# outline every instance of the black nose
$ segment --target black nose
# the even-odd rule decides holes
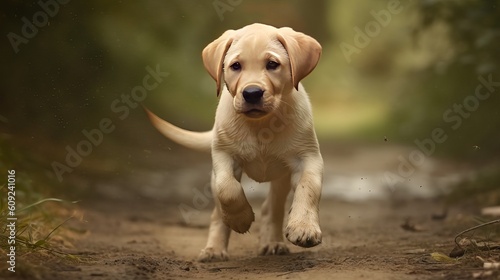
[[[261,88],[253,86],[252,86],[245,88],[243,91],[243,96],[246,102],[253,104],[254,104],[258,103],[261,99],[264,93],[264,92]]]

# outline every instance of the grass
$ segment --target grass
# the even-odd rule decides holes
[[[57,231],[74,216],[64,218],[68,213],[64,210],[70,203],[61,199],[53,198],[46,198],[32,202],[28,201],[29,204],[16,200],[16,208],[19,209],[14,212],[16,218],[15,223],[16,227],[15,231],[16,235],[15,239],[16,251],[22,253],[26,250],[35,250],[44,249],[56,253],[61,253],[52,248],[51,237],[57,235]],[[3,250],[8,251],[9,247],[8,243],[10,232],[7,226],[11,221],[7,218],[11,218],[10,211],[8,207],[8,190],[5,185],[0,188],[1,197],[0,202],[0,236],[0,240],[2,240],[0,247]],[[16,185],[16,193],[22,194],[18,197],[25,197],[22,183]],[[28,196],[39,196],[32,193]],[[51,203],[55,205],[46,205]],[[65,220],[61,221],[62,217]]]
[[[71,221],[78,219],[78,213],[73,206],[74,202],[70,202],[63,199],[51,197],[57,190],[52,186],[51,181],[44,173],[44,169],[32,155],[13,145],[7,135],[0,135],[0,254],[4,256],[11,251],[11,246],[15,246],[16,264],[16,272],[24,269],[23,275],[33,276],[36,269],[29,269],[36,265],[29,260],[38,258],[40,264],[47,260],[47,253],[52,258],[61,259],[65,258],[76,259],[72,255],[65,252],[71,240],[74,236],[73,232],[69,225]],[[8,184],[8,170],[15,170],[15,185]],[[3,262],[0,266],[0,275],[7,272],[8,264]],[[9,226],[11,222],[15,222],[15,238],[11,233]],[[15,204],[8,202],[14,197]]]
[[[46,198],[24,207],[17,212],[16,219],[16,231],[15,244],[22,247],[16,246],[16,251],[23,248],[32,250],[43,249],[54,252],[58,252],[55,250],[50,248],[50,238],[60,227],[74,217],[67,218],[62,222],[57,225],[58,215],[50,210],[40,210],[40,206],[44,203],[52,201],[63,203],[66,201],[54,198]],[[0,234],[0,239],[3,240],[1,248],[7,251],[9,250],[8,242],[10,235],[10,231],[8,227],[10,215],[6,199],[2,199],[0,202],[0,225],[3,230]],[[5,185],[1,189],[4,194]]]

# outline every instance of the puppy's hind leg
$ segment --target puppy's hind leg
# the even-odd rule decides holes
[[[198,261],[203,262],[224,261],[228,261],[228,254],[227,250],[230,234],[231,229],[223,223],[219,209],[215,207],[212,213],[211,217],[211,221],[209,229],[208,240],[206,245],[204,249],[202,249],[198,257]]]
[[[214,196],[216,204],[213,211],[211,216],[211,220],[209,228],[208,240],[206,245],[204,249],[202,249],[198,257],[198,261],[203,262],[220,261],[224,261],[228,260],[228,255],[227,250],[231,229],[223,223],[219,207],[217,207],[218,202],[216,196]],[[214,178],[212,174],[212,185],[214,182]]]
[[[288,254],[289,250],[284,242],[283,233],[283,227],[284,209],[287,196],[291,188],[291,178],[290,173],[274,181],[272,181],[268,196],[264,202],[262,208],[262,224],[260,230],[260,242],[259,255],[279,255]]]

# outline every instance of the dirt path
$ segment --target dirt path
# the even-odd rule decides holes
[[[429,255],[434,252],[448,253],[454,248],[453,237],[461,230],[476,224],[474,208],[450,208],[445,219],[431,219],[432,215],[443,211],[443,203],[429,196],[429,189],[441,187],[430,178],[442,179],[445,174],[456,174],[445,169],[430,168],[417,171],[407,183],[389,192],[378,180],[378,174],[387,170],[397,170],[398,156],[407,150],[395,149],[357,149],[325,152],[334,159],[327,158],[324,194],[320,207],[320,217],[323,234],[323,244],[308,250],[290,245],[291,254],[284,256],[257,256],[260,203],[266,186],[250,185],[246,187],[257,217],[248,234],[232,234],[229,247],[230,261],[214,263],[199,263],[194,260],[206,243],[211,202],[195,211],[188,224],[178,207],[182,203],[192,206],[194,187],[179,189],[165,188],[164,184],[175,186],[202,186],[206,184],[210,167],[209,158],[200,159],[183,153],[177,158],[158,154],[158,159],[168,158],[168,162],[154,164],[163,168],[161,172],[145,167],[142,173],[134,167],[130,176],[114,176],[105,180],[86,174],[85,181],[92,176],[92,183],[86,185],[82,201],[78,206],[82,221],[74,220],[65,226],[85,233],[70,237],[71,243],[63,242],[63,250],[73,254],[78,258],[62,258],[40,252],[18,256],[20,272],[6,275],[18,279],[258,279],[471,279],[472,273],[483,271],[481,262],[476,259],[474,254],[458,262],[449,263],[436,261]],[[486,256],[500,259],[499,252],[486,252]],[[497,272],[483,279],[499,279]],[[408,222],[416,227],[405,229],[401,226]],[[415,180],[422,177],[425,183]],[[146,163],[154,160],[148,156]],[[424,195],[418,195],[425,187]],[[204,187],[197,187],[201,193]]]
[[[194,260],[206,241],[209,211],[201,212],[191,225],[184,225],[177,209],[157,202],[153,203],[139,199],[133,204],[115,201],[96,201],[84,203],[86,227],[90,230],[75,246],[74,253],[88,261],[82,262],[60,261],[47,266],[41,275],[43,279],[257,279],[437,279],[468,279],[472,274],[469,266],[465,272],[456,265],[437,262],[430,257],[430,252],[448,253],[453,247],[453,236],[457,222],[467,225],[467,220],[459,210],[452,209],[446,221],[435,221],[431,219],[432,212],[439,210],[439,205],[430,201],[417,201],[395,204],[384,202],[347,203],[330,199],[321,201],[321,218],[324,237],[322,245],[311,249],[299,248],[291,245],[292,253],[286,256],[257,256],[258,217],[249,234],[241,235],[233,233],[230,243],[231,258],[228,262],[208,263],[198,263]],[[414,232],[403,230],[401,226],[408,218],[424,231]],[[258,208],[259,203],[251,203]]]

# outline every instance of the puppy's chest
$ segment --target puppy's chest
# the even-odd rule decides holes
[[[247,175],[254,180],[258,182],[267,182],[279,178],[288,172],[288,168],[286,156],[282,153],[284,151],[270,150],[271,146],[263,147],[250,149],[236,156],[236,160]]]
[[[256,132],[247,130],[238,130],[237,133],[223,133],[219,134],[218,143],[225,148],[228,152],[232,154],[235,161],[249,177],[258,182],[267,182],[278,178],[289,172],[289,165],[287,164],[293,156],[292,152],[295,146],[294,135],[290,135],[282,133],[269,133],[268,130],[263,129]]]

